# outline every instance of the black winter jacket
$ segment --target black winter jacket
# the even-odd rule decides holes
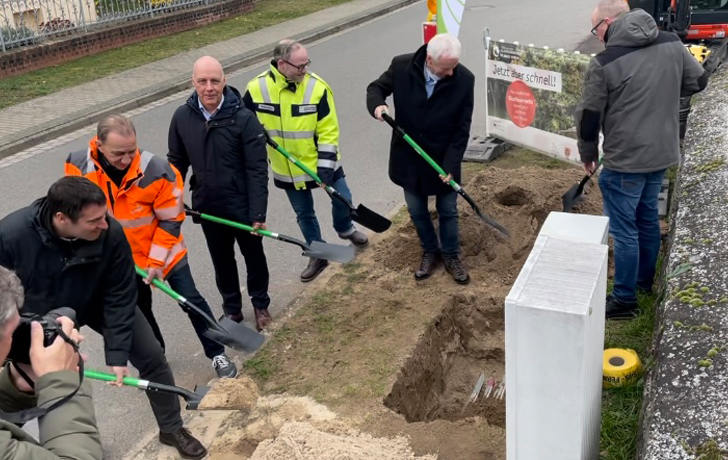
[[[29,206],[13,212],[0,221],[0,265],[16,272],[22,283],[25,291],[23,311],[44,314],[58,307],[69,307],[76,311],[77,326],[89,325],[103,334],[105,347],[106,363],[110,366],[126,366],[132,341],[132,333],[137,300],[134,266],[131,250],[120,224],[113,219],[107,217],[109,227],[94,241],[79,240],[71,241],[62,240],[52,231],[51,218],[47,210],[45,198],[40,198]]]
[[[376,107],[384,104],[387,97],[393,93],[395,121],[427,154],[459,183],[461,179],[461,162],[468,143],[474,102],[474,75],[461,64],[456,67],[452,76],[440,80],[435,86],[432,96],[428,100],[425,87],[424,69],[427,45],[423,45],[416,53],[397,56],[393,59],[388,70],[367,87],[367,107],[372,116]],[[392,133],[389,163],[389,175],[391,180],[409,192],[424,195],[434,195],[452,191],[451,187],[443,183],[434,169],[401,137]]]
[[[234,87],[226,86],[223,93],[224,99],[223,104],[210,120],[206,121],[200,109],[198,95],[194,92],[185,105],[180,106],[173,115],[168,136],[168,161],[178,169],[184,180],[191,165],[193,174],[190,180],[190,188],[192,192],[192,207],[201,212],[247,224],[255,222],[265,222],[268,197],[268,167],[265,135],[262,127],[254,114],[243,106],[240,93]]]

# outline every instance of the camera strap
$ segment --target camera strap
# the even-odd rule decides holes
[[[64,404],[77,394],[83,382],[84,376],[84,361],[79,351],[79,345],[59,328],[58,334],[65,342],[71,345],[78,356],[79,380],[78,386],[69,394],[62,398],[47,402],[44,406],[36,407],[15,412],[5,412],[0,410],[0,419],[19,425],[25,424],[30,421],[43,416]],[[30,378],[20,367],[11,362],[11,364],[21,377],[33,388],[35,388],[34,382]]]

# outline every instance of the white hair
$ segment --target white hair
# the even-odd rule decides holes
[[[455,58],[459,59],[461,55],[461,44],[457,38],[449,34],[438,34],[429,41],[427,48],[427,53],[436,63],[442,58]]]
[[[2,334],[7,324],[17,313],[22,306],[24,299],[24,291],[20,280],[15,273],[0,265],[0,338],[2,338]]]
[[[597,15],[599,20],[609,17],[610,18],[615,18],[621,14],[629,11],[630,9],[628,2],[624,0],[602,0],[596,5]]]

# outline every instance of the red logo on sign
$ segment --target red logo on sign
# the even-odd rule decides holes
[[[531,90],[527,84],[520,80],[515,80],[509,87],[506,94],[506,105],[507,111],[511,119],[516,126],[523,128],[530,126],[535,117],[536,109],[536,100]]]

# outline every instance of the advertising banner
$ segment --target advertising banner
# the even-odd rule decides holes
[[[507,43],[490,41],[486,58],[487,128],[489,135],[523,147],[565,160],[579,163],[574,116],[576,107],[582,96],[583,79],[591,56]]]

